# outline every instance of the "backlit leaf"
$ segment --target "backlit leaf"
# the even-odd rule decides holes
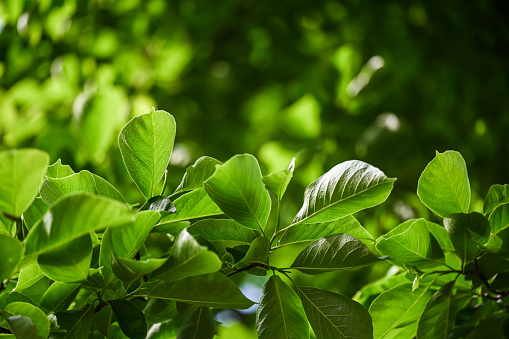
[[[58,159],[55,163],[47,167],[46,176],[46,177],[51,178],[60,178],[69,176],[75,173],[69,165],[62,165],[61,160],[62,159]]]
[[[489,190],[484,201],[483,212],[486,215],[491,212],[496,208],[501,205],[509,203],[509,185],[492,185]]]
[[[18,263],[21,261],[23,254],[23,248],[21,244],[18,240],[7,235],[0,234],[0,274],[0,281],[10,278],[13,273],[17,267]]]
[[[203,182],[205,181],[213,175],[216,169],[216,165],[221,165],[221,162],[211,157],[203,156],[196,160],[194,164],[186,169],[186,172],[183,177],[182,181],[176,189],[174,193],[177,193],[194,190],[203,187]]]
[[[220,215],[224,213],[209,196],[203,188],[201,188],[185,194],[178,198],[173,202],[175,206],[176,212],[165,216],[160,220],[159,224],[166,224],[166,223],[182,221],[211,216]]]
[[[76,296],[79,291],[81,284],[79,283],[74,283],[54,282],[48,289],[44,294],[40,301],[39,306],[43,309],[48,313],[53,312],[58,312],[67,310],[67,309],[74,300]]]

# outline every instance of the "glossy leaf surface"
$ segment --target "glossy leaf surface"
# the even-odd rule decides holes
[[[191,166],[187,168],[182,180],[178,187],[175,189],[175,193],[185,192],[197,189],[203,187],[203,183],[209,178],[213,175],[216,169],[216,165],[221,165],[222,163],[220,161],[208,156],[203,156],[196,160],[196,162]]]
[[[182,221],[211,216],[221,215],[223,212],[209,196],[203,188],[200,188],[185,194],[175,200],[174,202],[176,213],[170,214],[163,217],[159,223],[160,224],[166,224],[166,223]]]

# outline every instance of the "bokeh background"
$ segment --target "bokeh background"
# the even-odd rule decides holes
[[[284,169],[298,153],[296,175],[284,200],[283,222],[289,222],[301,206],[304,187],[342,160],[360,159],[380,168],[390,177],[398,177],[392,196],[383,205],[358,215],[363,225],[376,237],[408,218],[419,217],[433,218],[415,195],[419,175],[437,151],[458,150],[466,160],[473,189],[473,209],[478,209],[491,184],[509,182],[509,2],[493,0],[399,1],[318,0],[312,1],[264,1],[65,0],[8,0],[0,2],[0,150],[35,146],[49,152],[53,162],[59,158],[75,170],[88,169],[114,183],[132,204],[142,199],[123,166],[117,142],[119,130],[131,117],[149,112],[153,107],[171,112],[177,121],[177,139],[169,170],[168,193],[178,185],[186,167],[203,154],[225,161],[236,153],[253,153],[259,160],[264,174]],[[312,279],[314,283],[349,296],[388,269],[383,267]],[[254,333],[247,315],[247,327],[234,326],[243,339]],[[222,326],[222,338],[240,336]]]

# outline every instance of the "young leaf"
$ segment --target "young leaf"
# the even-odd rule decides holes
[[[168,282],[180,280],[191,276],[195,276],[215,272],[221,269],[222,263],[219,257],[213,252],[208,250],[207,247],[199,245],[199,243],[184,229],[178,237],[170,251],[170,256],[164,265],[154,272],[153,276],[157,279],[168,281]]]
[[[16,291],[21,292],[29,288],[35,284],[44,277],[44,273],[41,270],[37,262],[34,261],[29,264],[25,265],[20,271],[16,287]]]
[[[308,245],[296,258],[291,267],[297,269],[306,274],[318,274],[328,272],[366,267],[380,260],[363,244],[357,239],[347,234],[334,234],[319,239]]]
[[[481,214],[477,212],[467,214],[461,213],[453,214],[444,219],[444,225],[454,246],[456,253],[464,263],[475,259],[479,251],[479,247],[483,245],[488,241],[490,234],[490,225],[488,220]]]
[[[316,223],[327,222],[337,220],[361,210],[377,205],[385,201],[392,189],[395,179],[390,179],[379,169],[361,161],[353,160],[344,162],[334,167],[307,187],[304,194],[304,203],[301,209],[296,216],[290,226],[301,223]]]
[[[104,179],[86,170],[69,176],[60,178],[47,178],[44,180],[40,191],[41,197],[47,205],[51,207],[57,200],[64,196],[79,193],[89,193],[99,195],[125,203],[125,200],[118,190]]]
[[[170,300],[210,307],[222,309],[246,309],[252,306],[254,303],[245,297],[235,284],[235,283],[220,272],[215,272],[209,274],[198,276],[194,276],[174,282],[151,282],[147,283],[134,293],[133,297],[137,296]]]
[[[210,308],[206,307],[200,306],[184,318],[184,319],[176,339],[212,339],[214,336],[214,322]]]
[[[18,264],[21,260],[23,255],[23,248],[21,244],[18,240],[7,235],[0,234],[0,274],[0,282],[11,277],[12,273],[16,270]]]
[[[423,265],[427,267],[432,266],[443,265],[445,262],[444,254],[439,244],[433,235],[429,232],[426,221],[422,218],[417,220],[410,220],[401,224],[377,240],[376,248],[380,251],[381,254],[386,255],[400,265],[409,264],[419,267]]]
[[[435,339],[442,338],[447,339],[449,332],[453,326],[454,316],[455,316],[451,309],[451,300],[455,281],[451,281],[440,288],[440,291],[435,292],[427,304],[420,318],[417,333],[417,338],[422,339]]]
[[[509,185],[492,185],[489,190],[484,201],[483,212],[486,217],[490,213],[496,208],[501,205],[509,203]]]
[[[56,316],[58,325],[63,329],[67,330],[65,338],[82,339],[87,339],[89,335],[89,331],[91,326],[94,313],[94,308],[92,304],[89,304],[82,307],[72,309],[68,311],[58,312],[54,315]]]
[[[6,151],[0,153],[0,210],[14,217],[20,217],[36,197],[40,186],[46,172],[46,167],[49,162],[49,156],[46,152],[35,149],[22,149]]]
[[[294,291],[277,276],[273,275],[269,279],[264,286],[258,308],[256,314],[256,327],[258,335],[260,339],[284,338],[293,339],[309,338],[309,326],[301,303]]]
[[[198,235],[213,244],[217,242],[228,243],[232,244],[233,246],[244,245],[250,245],[257,236],[257,234],[253,229],[245,227],[233,220],[229,219],[210,219],[206,220],[201,220],[195,223],[188,228],[188,232],[193,236]]]
[[[124,284],[126,288],[130,287],[132,283],[138,280],[145,275],[149,273],[154,271],[163,265],[166,261],[166,259],[150,258],[143,260],[136,260],[120,258],[117,257],[112,253],[111,263],[113,272]]]
[[[26,240],[26,256],[33,257],[52,250],[84,235],[94,230],[103,229],[108,226],[113,227],[123,225],[132,222],[133,214],[126,205],[113,200],[97,196],[93,196],[85,194],[80,194],[66,197],[56,203],[40,222],[32,228]]]
[[[402,284],[380,294],[371,304],[369,311],[373,320],[374,338],[411,338],[416,335],[417,327],[417,322],[423,311],[431,295],[428,286],[421,285],[418,289],[412,292],[412,284]]]
[[[89,234],[85,234],[79,238],[73,240],[38,256],[37,261],[41,270],[48,277],[53,280],[63,282],[76,282],[83,281],[87,279],[92,257],[92,241]]]
[[[21,316],[28,317],[35,328],[37,334],[37,338],[42,339],[48,338],[50,331],[50,324],[48,319],[42,310],[28,303],[24,302],[14,302],[6,305],[5,311],[13,316]],[[7,320],[10,327],[14,326],[18,330],[29,327],[25,320],[11,317]]]
[[[447,151],[443,153],[436,152],[436,156],[427,166],[419,178],[417,193],[422,202],[432,211],[442,217],[455,213],[468,213],[470,201],[470,185],[466,165],[464,160],[460,153],[453,151]]]
[[[143,312],[133,303],[127,300],[122,300],[112,300],[108,302],[112,308],[122,332],[130,339],[145,339],[147,334],[147,323]]]
[[[263,177],[263,181],[267,189],[276,195],[279,202],[282,198],[293,176],[295,165],[295,157],[291,163],[288,169],[275,172]]]
[[[371,316],[367,310],[357,302],[339,294],[315,288],[307,287],[297,287],[297,291],[300,298],[308,319],[318,339],[353,338],[363,338],[368,339],[373,338],[373,329]]]
[[[187,168],[183,178],[180,184],[176,189],[174,193],[179,193],[194,190],[203,187],[203,183],[209,178],[213,175],[216,169],[216,165],[221,165],[221,162],[211,157],[203,156],[196,160],[196,162],[191,166]]]
[[[360,240],[373,240],[373,238],[365,228],[361,226],[361,225],[355,217],[351,216],[348,216],[335,221],[316,224],[300,224],[288,229],[283,233],[279,242],[278,243],[278,247],[300,243],[310,242],[329,235],[343,233],[351,235]]]
[[[176,213],[165,216],[160,220],[159,225],[168,223],[188,220],[205,217],[219,215],[223,214],[223,211],[211,199],[203,188],[200,188],[183,195],[174,201],[174,204],[176,209]]]
[[[119,135],[119,147],[127,170],[132,179],[147,200],[156,195],[155,191],[155,187],[160,181],[169,162],[173,147],[176,131],[176,124],[172,115],[164,111],[153,111],[149,113],[135,117],[126,124]]]
[[[62,165],[61,160],[62,159],[58,159],[55,163],[47,167],[46,176],[48,178],[60,178],[69,176],[75,173],[69,165]]]
[[[79,283],[74,283],[54,282],[44,294],[39,303],[39,307],[48,313],[64,311],[67,309],[74,300],[79,291],[81,284]]]
[[[217,165],[215,173],[203,184],[210,197],[226,215],[244,226],[263,231],[267,222],[271,206],[270,196],[263,183],[261,172],[256,158],[248,154],[234,156],[222,165]]]

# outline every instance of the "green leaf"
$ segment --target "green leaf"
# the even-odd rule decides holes
[[[107,338],[110,338],[110,334],[111,324],[114,320],[114,314],[112,309],[110,305],[106,305],[97,312],[94,313],[93,317],[92,324],[101,334]]]
[[[426,221],[422,218],[417,220],[410,220],[401,224],[377,240],[376,247],[380,252],[396,262],[398,265],[409,264],[422,268],[421,265],[427,267],[441,265],[445,264],[445,259],[444,254],[439,244],[433,235],[429,232]]]
[[[184,229],[179,235],[170,251],[170,256],[165,264],[152,275],[157,279],[165,280],[169,282],[174,281],[181,280],[187,277],[201,275],[218,271],[222,267],[222,263],[219,257],[213,252],[208,250],[207,247],[201,245]]]
[[[49,208],[47,204],[43,201],[41,197],[37,197],[23,214],[23,220],[25,224],[29,230],[45,215]]]
[[[69,307],[74,300],[79,291],[81,285],[80,283],[76,283],[54,282],[44,294],[39,302],[39,306],[48,313],[64,311]]]
[[[263,177],[263,181],[267,189],[276,195],[277,198],[280,202],[293,176],[295,165],[295,159],[293,159],[288,169],[275,172]]]
[[[145,339],[147,332],[147,323],[144,315],[142,311],[133,303],[127,300],[113,300],[108,302],[116,316],[118,323],[123,333],[128,337],[132,339]]]
[[[69,176],[75,173],[70,166],[66,165],[62,165],[61,160],[62,159],[58,159],[55,163],[47,167],[46,176],[46,177],[51,178],[61,178]]]
[[[339,294],[315,288],[307,287],[297,287],[297,291],[309,321],[318,339],[353,338],[363,338],[368,339],[373,338],[373,333],[372,320],[368,311],[359,303]]]
[[[471,193],[467,170],[465,162],[460,153],[453,151],[447,151],[443,153],[436,153],[436,157],[429,163],[421,175],[418,184],[417,194],[423,203],[432,211],[442,217],[455,213],[468,213]]]
[[[46,178],[43,183],[40,191],[41,197],[47,205],[51,207],[57,200],[64,196],[79,193],[87,193],[99,195],[125,203],[125,200],[115,187],[102,178],[85,170],[69,176],[60,178]]]
[[[24,295],[15,291],[11,291],[9,292],[3,292],[0,296],[0,310],[4,310],[7,305],[14,302],[18,302],[19,301],[33,304],[33,300],[32,302],[31,299]],[[0,317],[0,322],[2,321]]]
[[[373,238],[365,228],[361,226],[361,225],[355,217],[351,216],[348,216],[335,221],[313,224],[300,224],[286,230],[281,237],[280,241],[278,243],[278,247],[294,244],[310,242],[329,235],[343,233],[351,235],[360,240],[373,240]]]
[[[454,251],[454,247],[445,228],[442,226],[430,221],[426,220],[426,222],[428,229],[438,242],[441,248],[444,250],[450,251]]]
[[[34,261],[27,265],[26,265],[21,269],[16,287],[16,291],[20,292],[31,287],[44,277],[44,273],[41,270],[38,264]]]
[[[167,197],[159,195],[151,198],[147,200],[147,201],[140,209],[140,211],[145,210],[151,210],[158,211],[163,215],[174,213],[177,211],[171,200]]]
[[[509,204],[505,204],[497,207],[493,211],[489,216],[489,221],[491,229],[491,233],[497,234],[509,228]]]
[[[169,162],[173,147],[176,131],[176,124],[172,115],[164,111],[154,111],[135,117],[126,124],[119,135],[119,147],[127,170],[132,179],[147,200],[155,195],[155,187],[160,181]]]
[[[65,311],[56,313],[55,316],[56,316],[58,325],[63,329],[67,330],[65,337],[67,339],[87,339],[92,322],[94,313],[94,309],[93,305],[89,304],[82,307],[73,309],[69,311]]]
[[[225,309],[246,309],[252,306],[253,302],[246,298],[240,291],[233,281],[219,272],[198,276],[194,276],[175,282],[150,282],[141,287],[133,296],[138,296],[171,300],[204,306]]]
[[[160,225],[168,223],[188,220],[224,214],[223,212],[209,196],[203,188],[200,188],[183,195],[174,201],[174,204],[176,209],[176,213],[170,214],[162,218],[159,223]]]
[[[306,189],[304,195],[304,204],[294,219],[291,226],[302,223],[319,223],[337,220],[361,210],[377,205],[385,201],[392,189],[395,179],[390,179],[379,169],[361,161],[354,160],[344,162],[336,166],[309,185]]]
[[[479,247],[483,245],[488,241],[490,234],[490,225],[488,220],[481,214],[477,212],[467,214],[461,213],[453,214],[444,219],[444,225],[454,246],[456,253],[464,263],[475,259],[479,251]]]
[[[0,210],[14,217],[20,217],[36,197],[40,186],[46,172],[46,167],[49,162],[49,156],[46,152],[35,149],[22,149],[6,151],[0,153]]]
[[[183,177],[182,181],[176,189],[174,193],[179,193],[194,190],[203,187],[203,183],[209,178],[213,175],[216,169],[216,165],[221,165],[221,162],[211,157],[203,156],[196,160],[194,164],[186,169],[186,172]]]
[[[31,339],[35,339],[42,338],[37,335],[36,328],[32,321],[29,317],[17,315],[7,318],[7,322],[11,331],[15,338]]]
[[[496,208],[501,205],[509,203],[509,185],[492,185],[489,190],[484,201],[483,212],[486,216],[490,213]]]
[[[260,263],[267,263],[268,259],[268,256],[270,248],[270,242],[268,238],[264,237],[258,237],[251,243],[249,248],[245,256],[237,264],[238,267],[245,266],[253,262]]]
[[[417,322],[425,308],[428,301],[430,299],[431,293],[428,286],[421,285],[418,289],[412,292],[412,283],[402,284],[380,294],[371,304],[369,311],[373,320],[374,338],[410,338],[414,336],[417,330]],[[406,335],[402,336],[401,331],[405,331]]]
[[[58,201],[45,216],[43,220],[34,226],[31,230],[26,240],[26,255],[30,257],[34,257],[40,254],[50,251],[59,247],[92,231],[103,229],[108,226],[113,227],[123,225],[129,223],[133,220],[133,214],[126,205],[113,200],[97,196],[93,196],[85,194],[79,194],[66,197]]]
[[[42,310],[28,303],[24,302],[16,302],[6,305],[5,311],[9,313],[13,316],[24,316],[30,318],[31,322],[35,327],[35,330],[37,334],[37,338],[44,339],[48,338],[50,331],[50,324],[48,319]],[[26,329],[30,328],[29,324],[23,319],[10,317],[7,321],[8,321],[10,327],[14,326],[17,330]]]
[[[235,156],[222,165],[217,165],[215,173],[203,184],[210,197],[226,215],[241,224],[247,227],[263,231],[267,223],[271,207],[271,200],[268,192],[263,184],[261,172],[256,158],[249,154]]]
[[[176,339],[213,339],[215,331],[214,328],[214,322],[210,308],[201,306],[198,307],[191,313],[185,317],[182,324]]]
[[[87,280],[92,258],[92,241],[90,235],[87,234],[80,237],[51,250],[39,255],[37,261],[41,270],[48,277],[53,280],[63,282],[77,282]]]
[[[318,274],[328,272],[366,267],[380,260],[361,242],[349,234],[333,234],[319,239],[308,245],[296,258],[291,267],[297,269],[306,274]]]
[[[265,284],[263,288],[259,306],[256,313],[256,327],[258,335],[260,339],[284,338],[293,339],[301,339],[309,337],[309,327],[306,316],[299,298],[294,291],[277,276],[273,275],[269,279]]]
[[[0,234],[0,274],[0,282],[11,277],[12,273],[13,274],[22,258],[23,254],[23,248],[21,244],[18,240],[7,235]]]
[[[112,252],[112,257],[111,261],[112,269],[114,273],[124,284],[126,288],[130,287],[132,283],[138,280],[145,275],[154,271],[163,265],[166,261],[166,259],[150,258],[143,260],[136,260],[120,258],[116,257]]]
[[[188,232],[193,236],[198,235],[213,244],[216,243],[228,243],[233,246],[244,245],[250,245],[257,236],[257,234],[253,229],[245,227],[233,220],[229,219],[209,219],[207,220],[201,220],[195,223],[188,228]]]
[[[451,281],[440,288],[440,291],[435,292],[427,304],[420,318],[417,333],[417,338],[421,339],[435,339],[442,338],[447,339],[449,332],[454,325],[454,314],[451,309],[451,300],[455,281]]]

